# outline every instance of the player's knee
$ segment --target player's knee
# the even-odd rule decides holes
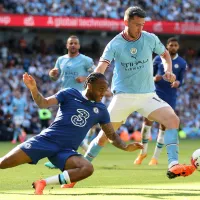
[[[178,116],[174,113],[174,114],[169,117],[167,126],[165,127],[168,129],[178,129],[179,128],[180,120]]]
[[[83,173],[84,176],[87,177],[91,176],[93,174],[94,170],[93,165],[90,163],[88,163],[88,164],[84,166]]]

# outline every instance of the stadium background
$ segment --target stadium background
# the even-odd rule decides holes
[[[59,0],[50,0],[46,1],[42,0],[0,0],[0,7],[0,95],[0,140],[11,140],[14,128],[12,120],[13,113],[12,104],[13,94],[16,89],[20,89],[21,95],[26,99],[27,105],[26,116],[23,125],[28,136],[32,136],[32,134],[38,134],[41,130],[41,125],[38,113],[38,108],[32,100],[29,92],[25,87],[22,81],[22,74],[26,71],[31,74],[36,78],[40,91],[45,96],[49,96],[55,93],[59,88],[59,84],[49,80],[48,74],[49,70],[53,68],[56,60],[61,55],[66,54],[65,43],[67,38],[71,35],[77,35],[80,39],[81,47],[80,52],[93,58],[96,65],[104,48],[109,41],[118,33],[123,29],[123,14],[125,9],[131,5],[141,5],[147,12],[147,20],[144,30],[156,33],[164,44],[169,37],[174,36],[178,38],[180,42],[180,48],[179,55],[185,58],[188,64],[188,69],[185,76],[185,83],[179,90],[176,110],[181,120],[181,136],[189,138],[195,138],[200,137],[200,97],[199,93],[200,83],[200,4],[198,0],[189,1],[191,0],[165,0],[161,1],[155,0],[132,1],[126,0],[122,1],[118,0],[97,1],[91,0],[69,0],[65,1]],[[142,118],[139,114],[133,113],[128,119],[126,123],[118,132],[136,133],[141,130]],[[103,101],[107,106],[113,96],[109,91]],[[113,64],[106,72],[107,79],[111,80]],[[152,139],[155,139],[157,134],[157,124],[155,123],[152,132]],[[57,107],[50,110],[54,115]]]

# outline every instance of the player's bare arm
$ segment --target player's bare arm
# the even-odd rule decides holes
[[[54,81],[57,81],[59,77],[59,72],[58,68],[52,68],[54,69],[50,70],[49,75],[50,79]]]
[[[165,70],[165,73],[163,78],[167,81],[171,82],[172,84],[176,79],[176,77],[174,73],[173,75],[172,68],[172,61],[169,53],[166,49],[165,51],[166,52],[162,54],[161,57],[162,62]]]
[[[96,66],[95,72],[98,72],[104,74],[105,71],[109,65],[107,62],[100,61],[98,64],[97,68]]]
[[[44,98],[42,94],[38,91],[37,85],[35,80],[32,76],[27,74],[26,72],[23,76],[23,80],[25,84],[30,91],[34,100],[39,107],[40,108],[47,108],[53,105],[57,105],[58,103],[57,99],[53,96],[46,98]]]
[[[142,144],[137,142],[129,144],[127,144],[123,141],[120,139],[119,135],[115,133],[114,129],[111,123],[107,123],[109,124],[105,124],[101,125],[102,130],[104,131],[106,135],[109,140],[109,142],[113,144],[116,147],[123,150],[128,151],[134,151],[138,149],[142,149],[143,147],[143,145]]]

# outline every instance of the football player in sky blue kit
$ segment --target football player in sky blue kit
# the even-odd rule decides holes
[[[46,185],[51,184],[65,184],[85,179],[93,173],[93,167],[89,161],[88,161],[79,154],[76,151],[78,147],[90,128],[98,122],[112,144],[118,148],[127,151],[133,151],[143,148],[142,144],[136,142],[126,145],[115,132],[111,123],[110,120],[109,114],[105,105],[101,101],[108,87],[108,83],[104,75],[100,73],[93,73],[88,76],[85,83],[85,89],[82,93],[75,89],[71,88],[61,90],[51,97],[44,98],[39,92],[34,78],[26,73],[23,76],[23,81],[30,91],[34,100],[40,108],[47,108],[51,106],[59,104],[59,108],[55,120],[48,128],[44,130],[38,135],[17,146],[7,154],[0,159],[0,168],[3,169],[17,166],[26,163],[35,164],[42,158],[46,157],[63,172],[61,174],[34,182],[33,186],[35,189],[35,194],[41,195]]]
[[[25,111],[27,106],[25,98],[22,96],[18,90],[17,90],[14,92],[15,96],[12,101],[13,113],[13,121],[15,126],[14,131],[13,139],[12,139],[11,143],[15,144],[17,142],[18,136],[21,143],[22,142],[25,140],[25,136],[23,136],[22,131],[22,127],[21,127],[24,120]]]
[[[78,37],[74,35],[71,35],[67,40],[66,47],[69,53],[59,57],[56,62],[55,66],[49,73],[50,78],[55,81],[60,80],[61,84],[61,89],[66,88],[74,88],[80,91],[84,91],[84,83],[87,77],[90,73],[94,71],[94,64],[93,59],[89,57],[79,53],[80,45],[80,43]]]
[[[61,56],[57,59],[55,66],[49,73],[50,78],[54,81],[60,80],[61,85],[61,89],[68,88],[74,88],[80,91],[84,91],[84,83],[86,79],[86,78],[94,69],[94,64],[93,59],[89,57],[79,53],[80,46],[80,42],[78,37],[74,35],[71,35],[67,40],[66,47],[68,51],[69,52],[65,55]],[[88,146],[87,142],[83,141],[80,146],[82,147],[84,151],[86,151],[88,147]],[[46,162],[45,165],[46,166],[52,169],[56,167],[50,162]]]
[[[172,83],[170,83],[164,80],[162,76],[164,75],[164,67],[161,59],[160,56],[156,56],[153,62],[154,68],[154,78],[156,89],[156,93],[160,98],[166,102],[175,110],[177,95],[177,88],[181,86],[183,81],[185,70],[186,72],[187,65],[186,61],[181,57],[178,54],[179,44],[177,39],[173,37],[167,40],[167,44],[166,47],[168,50],[170,54],[172,61],[172,70],[175,75],[176,75],[176,79],[177,80]],[[144,146],[144,148],[134,162],[134,164],[138,165],[142,163],[143,159],[147,156],[148,142],[149,139],[151,134],[151,127],[153,122],[148,120],[146,117],[145,120],[143,124],[142,133],[142,142]],[[157,165],[158,163],[158,159],[164,145],[164,137],[165,127],[161,124],[160,127],[157,139],[157,144],[155,149],[154,154],[150,162],[149,161],[149,165]]]
[[[166,127],[165,136],[165,142],[168,158],[168,165],[167,176],[170,178],[174,178],[180,176],[187,176],[193,173],[195,169],[192,165],[185,165],[179,164],[178,157],[178,137],[179,119],[172,108],[165,102],[158,97],[155,92],[155,87],[153,77],[153,67],[152,54],[155,53],[159,55],[163,61],[165,74],[163,76],[166,80],[172,83],[176,80],[175,76],[172,72],[172,62],[169,53],[156,35],[142,30],[145,23],[146,12],[139,7],[135,6],[127,8],[124,17],[125,29],[108,43],[105,49],[98,65],[94,71],[104,73],[113,59],[115,64],[112,81],[112,91],[114,96],[108,108],[113,126],[115,131],[125,122],[127,118],[132,112],[136,111],[138,112],[150,120],[158,122]],[[98,154],[102,148],[107,142],[108,140],[102,129],[99,134],[90,144],[85,156],[88,160],[92,161]]]

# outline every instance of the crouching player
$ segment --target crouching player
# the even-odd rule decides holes
[[[138,149],[142,149],[143,147],[140,143],[136,143],[127,144],[122,141],[118,135],[114,132],[106,106],[100,102],[108,87],[108,83],[104,75],[100,73],[93,73],[88,76],[85,83],[85,90],[81,93],[75,89],[63,89],[51,97],[45,98],[40,94],[37,88],[36,82],[33,77],[27,74],[23,74],[23,81],[30,91],[34,100],[40,108],[46,108],[58,104],[60,105],[55,120],[49,127],[36,136],[19,145],[12,150],[0,159],[0,168],[4,169],[17,166],[26,163],[35,164],[42,158],[46,157],[57,167],[63,172],[61,174],[44,179],[36,181],[32,184],[35,189],[35,194],[39,195],[43,194],[43,191],[46,185],[51,184],[67,184],[79,181],[88,177],[93,173],[93,167],[91,163],[85,159],[79,154],[76,151],[78,147],[91,127],[96,124],[99,123],[112,144],[117,147],[125,151],[134,151]]]

